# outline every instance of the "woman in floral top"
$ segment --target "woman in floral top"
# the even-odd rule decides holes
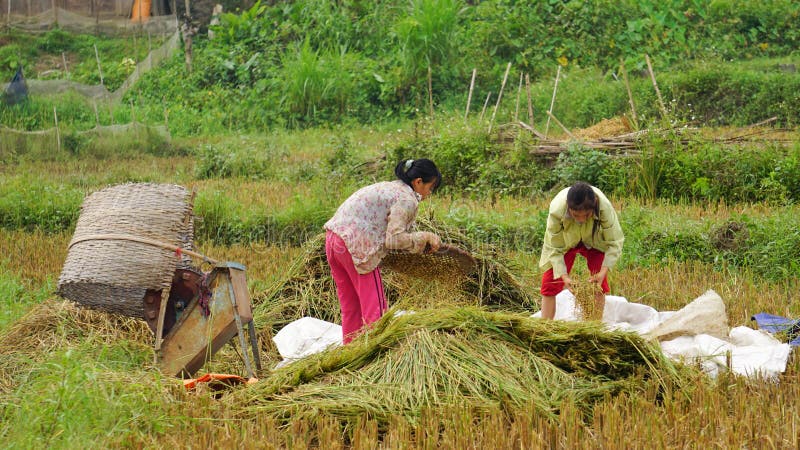
[[[325,225],[326,233],[326,255],[336,287],[341,309],[342,319],[343,343],[349,343],[362,328],[378,320],[388,308],[378,265],[389,250],[403,250],[415,253],[438,250],[441,240],[436,234],[428,232],[412,232],[420,201],[431,195],[438,187],[441,181],[441,175],[435,164],[427,159],[401,161],[394,170],[398,180],[373,184],[360,189],[348,198]]]

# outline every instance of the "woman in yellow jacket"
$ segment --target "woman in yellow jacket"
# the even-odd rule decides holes
[[[542,318],[553,319],[556,309],[555,296],[564,289],[569,289],[572,281],[569,275],[577,255],[581,254],[586,258],[589,271],[591,275],[590,281],[599,284],[603,290],[595,296],[596,309],[602,312],[605,302],[605,293],[609,292],[607,277],[608,270],[615,265],[622,251],[624,236],[615,211],[611,203],[600,190],[584,182],[578,182],[559,192],[551,202],[539,265],[544,270],[540,292],[542,296]]]

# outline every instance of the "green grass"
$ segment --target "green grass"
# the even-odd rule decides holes
[[[167,432],[179,418],[175,414],[180,414],[172,403],[163,401],[166,392],[177,383],[173,380],[165,379],[155,372],[141,370],[151,353],[147,347],[127,341],[105,344],[88,342],[49,353],[26,374],[24,382],[18,386],[10,400],[6,398],[0,406],[0,415],[5,425],[0,428],[4,441],[13,448],[90,448],[100,446],[117,446],[134,439]]]
[[[29,285],[5,267],[14,263],[9,261],[0,265],[0,330],[3,330],[22,316],[35,305],[40,303],[49,297],[55,288],[53,281],[51,280],[41,285]]]

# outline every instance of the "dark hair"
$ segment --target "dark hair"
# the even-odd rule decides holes
[[[594,216],[599,217],[599,200],[592,187],[587,183],[579,181],[573,184],[569,189],[567,195],[567,205],[569,209],[580,211],[592,211]],[[592,234],[596,232],[599,227],[599,220],[593,221]]]
[[[442,176],[435,164],[430,159],[407,159],[399,162],[395,168],[395,175],[410,187],[413,180],[420,177],[425,184],[435,180],[433,191],[437,190],[441,183]]]

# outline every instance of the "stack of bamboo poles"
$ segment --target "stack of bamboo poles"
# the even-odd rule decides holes
[[[780,145],[789,145],[793,140],[786,138],[771,136],[786,130],[760,127],[778,119],[774,117],[765,121],[742,128],[732,135],[712,138],[703,138],[695,128],[674,128],[648,129],[624,132],[620,134],[591,135],[597,125],[601,126],[614,121],[625,123],[625,118],[609,119],[587,129],[573,132],[565,129],[568,139],[545,138],[542,134],[523,122],[509,124],[499,128],[497,138],[499,142],[514,143],[521,133],[533,133],[537,138],[529,151],[532,154],[544,156],[556,156],[567,149],[570,143],[579,143],[582,148],[594,149],[615,155],[634,155],[639,154],[643,143],[649,139],[658,138],[667,139],[676,146],[685,147],[702,142],[734,146],[752,142],[757,139],[762,142],[768,142]],[[611,131],[625,131],[624,127],[608,130]]]

